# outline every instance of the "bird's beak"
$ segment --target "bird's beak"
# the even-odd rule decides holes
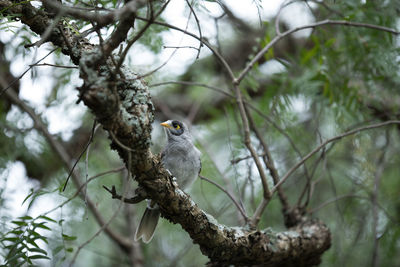
[[[162,126],[167,128],[171,128],[169,129],[173,128],[168,122],[164,122],[159,124]]]

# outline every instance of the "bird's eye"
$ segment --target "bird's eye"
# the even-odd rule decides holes
[[[181,128],[179,124],[177,124],[176,126],[175,124],[175,129],[179,130]]]

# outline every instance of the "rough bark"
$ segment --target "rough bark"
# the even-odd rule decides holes
[[[330,233],[328,228],[321,222],[317,220],[307,220],[288,231],[276,233],[271,230],[253,231],[243,228],[228,227],[220,224],[212,217],[199,208],[188,195],[179,189],[169,173],[162,167],[158,156],[153,155],[149,149],[151,128],[154,110],[148,88],[144,82],[126,68],[122,67],[119,73],[114,72],[112,63],[104,60],[102,52],[100,48],[91,44],[86,40],[69,32],[60,24],[51,31],[48,38],[53,44],[62,48],[63,53],[69,56],[74,63],[80,66],[80,75],[83,80],[83,85],[78,89],[80,93],[80,99],[87,105],[110,136],[112,148],[118,151],[121,158],[130,170],[140,186],[144,188],[148,196],[159,204],[162,216],[174,223],[179,223],[184,230],[188,232],[194,243],[199,244],[201,251],[211,259],[210,265],[221,266],[231,264],[240,265],[287,266],[307,266],[319,264],[322,253],[330,247]],[[28,2],[19,3],[6,0],[0,0],[0,10],[16,16],[36,33],[42,35],[51,24],[51,20],[44,11],[38,10]]]

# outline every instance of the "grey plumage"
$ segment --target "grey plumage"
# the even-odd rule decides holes
[[[180,188],[185,189],[191,186],[198,176],[201,169],[200,152],[193,144],[192,137],[186,125],[179,121],[173,120],[169,120],[160,124],[164,127],[167,138],[167,143],[161,155],[163,166],[175,177]],[[146,243],[150,242],[154,234],[160,214],[158,206],[150,201],[148,201],[148,206],[145,211],[135,235],[135,242],[141,238]]]

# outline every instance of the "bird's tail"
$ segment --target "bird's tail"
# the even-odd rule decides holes
[[[138,241],[141,237],[144,243],[149,243],[153,237],[158,221],[160,216],[160,212],[158,206],[157,206],[153,208],[146,208],[135,234],[135,241]]]

